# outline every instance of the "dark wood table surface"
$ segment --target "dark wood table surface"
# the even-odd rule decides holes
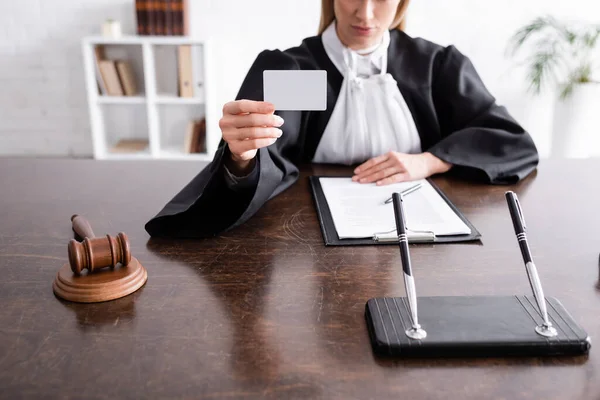
[[[558,298],[593,339],[589,356],[562,358],[384,360],[372,355],[364,318],[365,301],[373,297],[405,295],[397,246],[324,247],[306,176],[324,173],[346,175],[344,168],[307,167],[298,183],[265,205],[248,223],[218,238],[202,240],[151,239],[142,226],[205,164],[192,162],[0,159],[0,398],[137,399],[141,398],[396,399],[600,399],[600,358],[593,341],[600,337],[600,299],[598,258],[600,250],[600,160],[542,161],[538,171],[517,186],[504,187],[468,184],[445,177],[434,180],[483,234],[480,244],[412,245],[411,256],[419,296],[530,294],[528,282],[503,194],[508,188],[518,192],[526,218],[529,239],[546,294]],[[52,282],[59,268],[67,261],[67,242],[73,237],[69,217],[76,212],[88,218],[96,234],[125,232],[129,237],[133,253],[148,270],[147,285],[128,297],[106,303],[76,304],[60,300],[52,293]]]

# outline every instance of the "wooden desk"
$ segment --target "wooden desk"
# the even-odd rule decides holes
[[[49,160],[1,159],[0,168],[0,398],[185,398],[354,399],[448,398],[467,399],[600,399],[600,359],[596,343],[600,336],[600,300],[598,260],[600,249],[600,180],[592,171],[600,171],[600,161],[574,161],[542,164],[537,174],[515,187],[523,206],[532,248],[546,293],[559,298],[592,338],[593,345],[588,358],[420,360],[388,361],[373,357],[364,320],[364,303],[371,297],[404,295],[399,254],[397,246],[324,247],[306,178],[268,204],[245,225],[219,238],[199,241],[150,240],[142,225],[203,166],[189,162],[102,162],[87,160]],[[508,187],[473,186],[439,177],[436,182],[483,234],[483,244],[419,245],[411,248],[418,295],[507,295],[531,292],[503,196]],[[72,237],[69,217],[75,212],[88,217],[97,235],[125,231],[130,239],[133,253],[150,273],[146,286],[131,296],[108,303],[85,305],[58,301],[50,286],[58,269],[66,261],[68,240]],[[327,170],[314,168],[306,173],[345,173],[343,169]]]

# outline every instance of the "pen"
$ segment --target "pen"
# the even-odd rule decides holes
[[[407,336],[413,339],[424,339],[427,335],[425,330],[422,329],[418,322],[417,301],[416,291],[411,267],[408,240],[406,233],[406,224],[403,207],[402,195],[396,192],[392,196],[394,208],[396,226],[398,235],[405,286],[410,314],[412,321],[412,327],[405,332]]]
[[[417,183],[417,184],[410,187],[402,191],[401,194],[403,196],[407,195],[419,189],[422,185],[421,183]],[[383,203],[388,204],[392,202],[392,197],[390,197]]]
[[[557,332],[548,319],[546,304],[541,282],[538,275],[537,270],[532,258],[526,235],[526,226],[521,207],[516,194],[511,191],[507,191],[505,195],[516,235],[525,265],[530,285],[532,289],[535,299],[543,318],[543,324],[535,327],[536,332],[541,335],[548,337],[556,336]]]

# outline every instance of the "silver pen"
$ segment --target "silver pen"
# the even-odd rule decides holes
[[[402,202],[402,195],[398,193],[393,193],[392,197],[393,199],[396,224],[402,264],[408,306],[412,322],[412,327],[405,331],[407,337],[417,340],[425,339],[427,335],[426,331],[422,328],[418,321],[417,302],[417,298],[414,280],[412,273],[408,243],[406,231],[404,212]]]
[[[402,191],[400,194],[403,196],[407,195],[421,188],[422,186],[421,182],[416,184]],[[392,202],[392,197],[389,197],[384,203],[384,204],[388,204]]]
[[[537,304],[543,319],[543,323],[535,327],[535,331],[540,335],[547,337],[552,337],[557,335],[557,331],[552,325],[548,318],[545,298],[537,270],[532,258],[526,235],[526,227],[522,211],[516,194],[511,191],[507,191],[505,195],[517,239],[519,244],[529,281]]]

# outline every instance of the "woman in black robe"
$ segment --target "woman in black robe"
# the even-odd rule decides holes
[[[323,0],[320,34],[303,40],[300,46],[283,51],[261,51],[248,72],[235,101],[225,104],[220,124],[223,138],[212,162],[175,196],[145,227],[150,236],[193,237],[213,236],[246,222],[266,201],[282,192],[298,179],[298,164],[312,162],[342,90],[344,76],[332,61],[324,46],[323,33],[333,24],[339,40],[347,49],[360,50],[381,42],[383,33],[389,32],[387,51],[387,73],[393,77],[416,126],[421,152],[411,154],[393,151],[366,159],[354,171],[353,181],[382,184],[424,178],[439,173],[450,173],[471,181],[495,184],[511,184],[519,181],[535,169],[539,160],[537,150],[530,136],[489,93],[469,60],[453,46],[444,47],[419,38],[411,38],[399,28],[409,0],[387,0],[380,2],[369,0]],[[278,111],[275,116],[273,105],[263,102],[263,70],[327,70],[327,111]]]

